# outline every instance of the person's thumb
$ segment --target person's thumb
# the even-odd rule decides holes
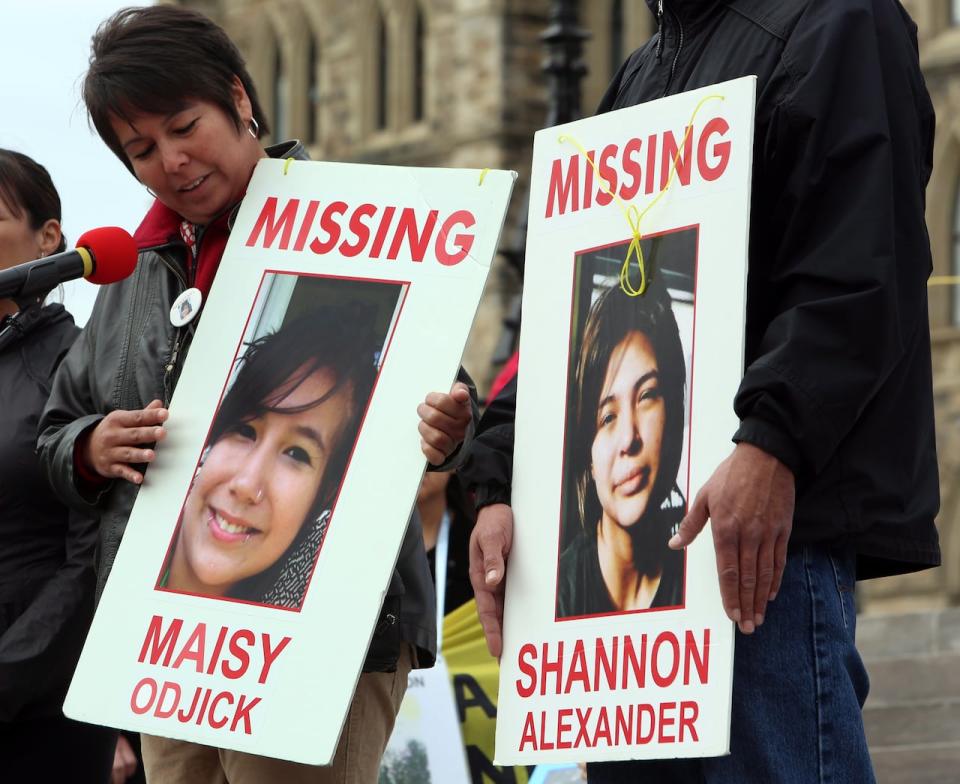
[[[483,547],[483,562],[485,583],[490,588],[494,588],[499,585],[503,578],[504,572],[504,561],[502,551],[499,547]]]
[[[461,382],[456,382],[451,390],[451,397],[457,402],[461,404],[467,403],[470,398],[469,391],[465,384]]]
[[[706,494],[701,491],[679,525],[677,533],[669,540],[668,545],[671,549],[681,549],[689,545],[703,529],[709,517],[709,512]]]

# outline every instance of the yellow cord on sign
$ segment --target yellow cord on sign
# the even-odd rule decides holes
[[[289,168],[292,163],[295,159],[293,157],[289,157],[285,159],[283,171],[283,175],[286,176]]]
[[[484,168],[480,173],[478,186],[482,186],[487,175],[491,170],[490,168]]]
[[[576,147],[579,153],[584,156],[596,175],[602,190],[616,202],[625,216],[630,227],[632,238],[620,274],[620,288],[629,296],[643,295],[647,287],[647,277],[641,242],[642,237],[641,222],[644,216],[653,208],[669,189],[677,172],[677,165],[682,152],[692,131],[695,118],[702,107],[707,101],[715,99],[726,100],[723,95],[708,95],[699,102],[694,110],[676,154],[672,160],[667,182],[656,197],[642,211],[635,205],[625,203],[621,197],[611,190],[607,181],[600,172],[599,168],[587,150],[574,137],[564,134],[557,139],[561,143],[569,142]],[[640,287],[634,286],[630,276],[630,261],[635,255],[640,272]]]

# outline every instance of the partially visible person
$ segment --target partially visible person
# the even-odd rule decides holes
[[[202,14],[176,5],[123,9],[104,22],[95,35],[82,93],[90,117],[103,142],[157,198],[134,236],[140,250],[136,271],[129,278],[101,289],[90,321],[62,364],[41,422],[40,450],[42,466],[57,494],[71,505],[97,514],[100,520],[98,588],[106,581],[146,470],[156,457],[156,444],[165,438],[168,407],[203,312],[202,304],[188,323],[178,326],[171,321],[171,307],[189,287],[208,295],[236,214],[257,162],[264,157],[306,159],[303,145],[293,140],[264,149],[259,138],[268,132],[267,121],[242,56],[224,31]],[[408,528],[331,768],[317,768],[143,734],[143,761],[152,784],[221,780],[375,784],[382,754],[405,689],[409,668],[432,665],[436,650],[434,598],[418,522]],[[421,449],[430,464],[440,468],[452,456],[459,460],[472,433],[475,405],[469,379],[464,373],[449,392],[430,392],[418,408]]]
[[[685,548],[710,521],[723,607],[736,625],[730,756],[702,760],[600,763],[588,765],[590,784],[623,784],[641,781],[746,784],[868,783],[875,781],[861,717],[870,684],[855,645],[856,611],[853,600],[855,580],[917,571],[939,565],[941,557],[935,520],[939,505],[927,293],[932,260],[925,220],[925,189],[931,174],[935,117],[919,63],[916,25],[896,0],[647,0],[659,23],[659,33],[623,63],[599,108],[610,111],[746,76],[757,76],[746,319],[744,378],[732,405],[741,425],[731,436],[736,445],[699,491],[670,546]],[[515,385],[509,385],[488,411],[470,469],[480,510],[471,547],[471,575],[492,654],[500,653],[503,583],[514,528],[510,503]]]
[[[62,704],[92,616],[94,591],[93,565],[96,528],[89,516],[71,512],[52,496],[41,472],[35,449],[38,420],[46,402],[56,368],[80,331],[60,304],[43,305],[45,294],[25,300],[0,299],[0,574],[0,779],[12,782],[72,781],[84,784],[107,784],[117,734],[111,730],[74,721],[62,715]],[[25,155],[0,148],[0,270],[65,250],[59,196],[46,169]]]

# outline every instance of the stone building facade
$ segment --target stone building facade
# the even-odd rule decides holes
[[[315,159],[411,165],[516,169],[521,175],[501,246],[463,361],[484,390],[505,355],[503,320],[516,305],[521,280],[510,260],[519,246],[534,131],[543,126],[547,108],[546,86],[541,67],[545,52],[539,37],[548,24],[549,0],[179,0],[219,21],[241,47],[274,127],[274,138],[303,138]],[[960,285],[934,285],[930,290],[942,503],[940,523],[945,566],[941,569],[861,585],[861,602],[866,610],[892,610],[960,604],[960,393]],[[935,172],[928,193],[928,219],[937,276],[960,275],[960,0],[904,0],[919,27],[922,60],[938,117]],[[583,112],[592,111],[619,62],[653,33],[655,23],[643,0],[580,0],[580,24],[591,32],[583,55],[589,70],[583,84]]]

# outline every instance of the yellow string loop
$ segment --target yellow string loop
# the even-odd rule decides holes
[[[283,171],[283,175],[286,176],[288,172],[290,166],[295,159],[293,157],[289,157],[285,159]]]
[[[701,99],[694,110],[676,154],[672,160],[667,182],[656,197],[642,211],[634,204],[627,204],[619,195],[612,191],[589,152],[573,137],[565,134],[560,136],[558,140],[561,144],[568,142],[575,146],[580,154],[584,156],[596,175],[602,190],[618,204],[630,227],[632,238],[620,274],[620,288],[629,296],[643,295],[647,287],[647,277],[641,242],[642,237],[641,226],[642,219],[659,201],[669,189],[677,172],[678,161],[692,131],[695,118],[702,107],[706,102],[714,99],[725,100],[723,95],[709,95]],[[631,257],[636,257],[640,273],[640,287],[634,287],[630,274]]]
[[[482,186],[487,175],[491,170],[490,168],[484,168],[480,174],[478,186]]]

